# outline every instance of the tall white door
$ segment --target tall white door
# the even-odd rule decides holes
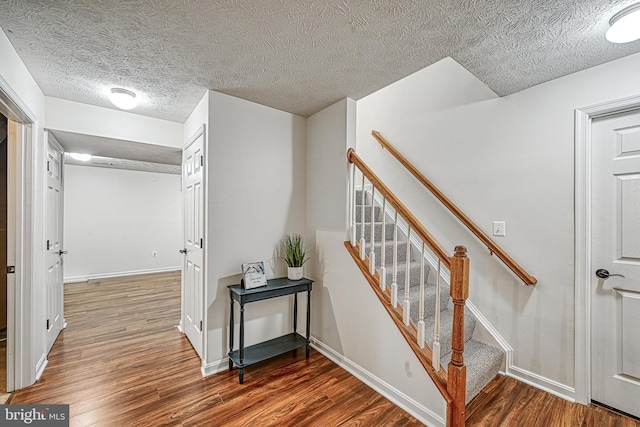
[[[203,345],[204,279],[204,214],[205,210],[204,175],[205,162],[204,153],[204,128],[201,128],[187,144],[183,150],[182,173],[183,177],[182,184],[184,219],[184,246],[182,250],[184,254],[182,281],[183,297],[182,295],[183,311],[182,319],[184,332],[199,356],[203,357],[202,349]]]
[[[46,221],[45,225],[46,265],[46,305],[47,351],[49,351],[64,326],[63,305],[64,294],[63,285],[63,236],[63,150],[47,131],[47,151],[46,174],[47,178],[46,197]]]
[[[592,121],[592,249],[591,268],[592,272],[591,307],[591,364],[592,400],[602,403],[640,418],[640,111],[619,114]]]

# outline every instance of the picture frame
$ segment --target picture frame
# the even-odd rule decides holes
[[[244,263],[241,265],[242,269],[242,287],[245,289],[251,289],[263,286],[266,286],[267,282],[266,273],[263,260],[258,262]]]

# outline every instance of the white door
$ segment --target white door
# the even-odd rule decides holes
[[[64,326],[63,305],[63,257],[64,253],[62,241],[63,207],[63,149],[52,137],[49,133],[45,132],[47,136],[47,151],[46,174],[47,178],[46,197],[46,221],[45,225],[46,267],[46,305],[45,309],[47,334],[47,351],[49,351]]]
[[[204,155],[204,127],[187,143],[183,150],[182,171],[182,185],[184,217],[184,256],[182,280],[183,324],[183,331],[200,357],[203,357],[202,351],[203,343],[204,281],[204,214],[205,210],[204,175],[205,160]]]
[[[592,126],[592,252],[591,263],[592,277],[591,302],[591,366],[592,400],[602,403],[640,418],[640,112],[620,114],[594,120]]]

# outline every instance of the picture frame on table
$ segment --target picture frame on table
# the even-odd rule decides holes
[[[245,289],[251,289],[267,285],[266,273],[263,260],[258,262],[244,263],[241,265],[242,269],[242,287]]]

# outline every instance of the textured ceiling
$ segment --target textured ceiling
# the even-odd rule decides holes
[[[502,96],[555,78],[640,51],[640,41],[618,46],[608,43],[604,37],[611,15],[635,1],[569,0],[171,0],[0,0],[0,25],[46,95],[112,108],[107,99],[108,88],[118,85],[136,91],[143,103],[133,112],[179,122],[184,121],[208,88],[306,117],[344,97],[358,99],[449,55]]]

